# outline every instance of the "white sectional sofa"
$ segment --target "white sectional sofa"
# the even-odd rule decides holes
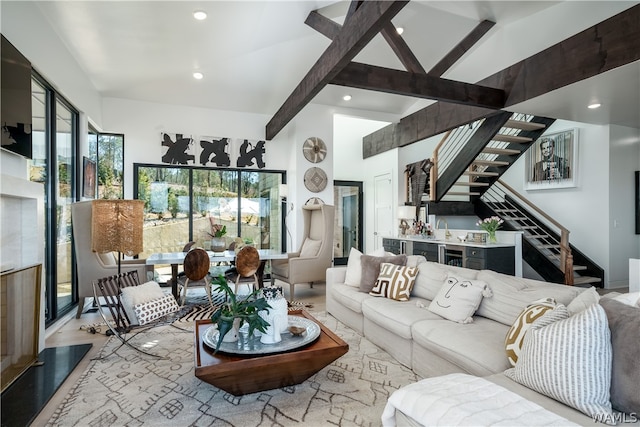
[[[581,425],[592,425],[595,421],[591,417],[559,402],[520,385],[503,374],[511,366],[505,352],[505,337],[516,319],[525,308],[534,301],[544,298],[554,298],[558,304],[569,305],[584,289],[505,275],[487,270],[480,271],[444,265],[427,261],[423,256],[407,256],[406,266],[416,266],[418,271],[409,301],[401,301],[373,296],[360,290],[356,284],[344,284],[348,268],[356,268],[351,265],[327,269],[326,279],[326,306],[327,312],[358,332],[390,354],[401,363],[411,368],[419,375],[425,378],[461,373],[486,378],[565,418]],[[493,296],[483,298],[473,317],[473,322],[464,324],[445,319],[427,309],[442,287],[449,273],[468,280],[480,280],[489,283]],[[418,425],[417,421],[397,410],[396,419],[398,425]]]

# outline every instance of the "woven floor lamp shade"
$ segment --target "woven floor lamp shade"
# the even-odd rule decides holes
[[[107,200],[92,200],[92,221],[91,230],[92,250],[99,253],[112,252],[119,252],[131,257],[143,252],[143,230],[144,200],[125,200],[121,199]]]

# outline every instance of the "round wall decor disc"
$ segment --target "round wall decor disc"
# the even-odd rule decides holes
[[[304,175],[304,184],[307,189],[312,192],[316,193],[324,190],[327,184],[327,176],[325,172],[321,169],[317,167],[312,167],[307,170]]]
[[[327,150],[326,145],[323,140],[317,137],[311,137],[306,139],[303,145],[303,153],[305,158],[309,161],[313,163],[318,163],[324,160],[325,156],[326,158]]]

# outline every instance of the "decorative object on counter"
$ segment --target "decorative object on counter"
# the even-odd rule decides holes
[[[288,325],[286,321],[288,314],[288,305],[287,301],[284,297],[282,287],[275,287],[277,286],[270,287],[266,287],[262,288],[262,294],[271,307],[269,315],[274,317],[278,316],[285,320],[282,323],[279,332],[282,333],[286,332]]]
[[[411,227],[407,221],[410,220],[415,220],[415,207],[406,205],[402,205],[398,207],[397,214],[400,221],[400,225],[399,227],[401,235],[406,235],[408,231]]]
[[[224,237],[227,231],[225,225],[214,223],[215,219],[213,217],[209,217],[211,231],[206,233],[212,237],[211,244],[211,250],[214,252],[224,252],[227,246]]]
[[[502,225],[504,221],[500,218],[496,216],[492,216],[478,221],[476,224],[478,226],[484,230],[488,233],[488,239],[489,243],[493,243],[497,242],[495,233],[498,228]]]
[[[303,154],[306,159],[312,163],[319,163],[323,161],[326,156],[327,152],[327,147],[323,140],[317,137],[310,137],[304,141],[303,146]]]
[[[217,325],[218,332],[215,350],[217,352],[227,333],[237,326],[236,334],[245,322],[248,324],[248,336],[252,337],[255,330],[265,333],[269,323],[258,314],[262,311],[272,309],[264,297],[257,298],[257,295],[260,290],[256,290],[247,296],[243,296],[240,300],[229,286],[224,276],[220,275],[212,281],[212,285],[217,285],[214,291],[224,293],[226,296],[225,302],[219,306],[213,314],[211,319],[213,323]]]
[[[479,232],[469,232],[467,236],[467,241],[473,242],[476,243],[486,243],[488,234],[487,233]]]
[[[425,222],[421,220],[416,220],[418,221],[414,221],[413,226],[414,234],[428,237],[433,236],[433,229],[430,223],[425,223]]]

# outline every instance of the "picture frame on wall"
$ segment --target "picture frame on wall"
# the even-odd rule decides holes
[[[97,181],[97,177],[96,162],[92,160],[85,156],[83,156],[83,197],[92,199],[96,197]]]
[[[578,129],[571,129],[543,135],[528,149],[525,155],[525,190],[540,190],[575,187],[577,186],[578,161]]]

